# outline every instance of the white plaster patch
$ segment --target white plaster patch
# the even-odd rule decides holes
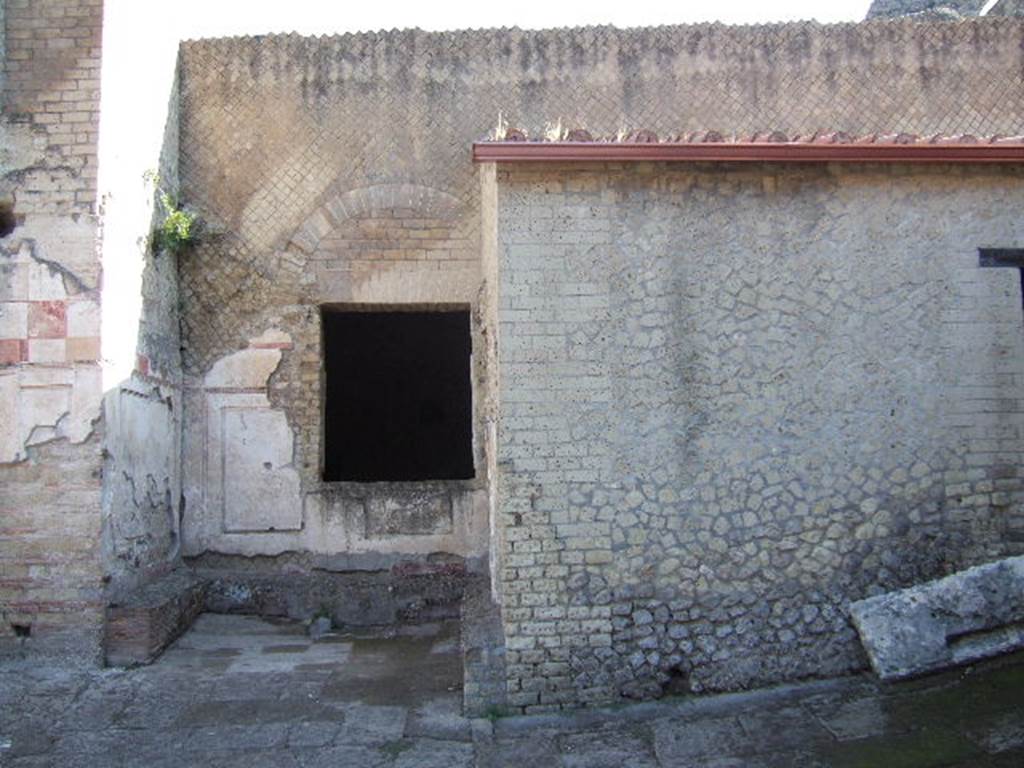
[[[22,339],[28,336],[28,304],[23,302],[9,302],[0,304],[0,339]]]
[[[84,301],[72,301],[67,306],[67,337],[91,337],[100,335],[100,308],[97,302],[90,300]]]
[[[18,460],[23,443],[17,423],[18,409],[18,378],[15,372],[0,373],[0,463]]]
[[[204,385],[207,389],[264,389],[269,378],[280,362],[283,353],[278,349],[246,349],[227,356],[217,361],[205,378]]]
[[[81,365],[74,369],[74,386],[72,391],[70,416],[66,424],[62,424],[62,433],[73,443],[84,442],[92,432],[92,424],[98,418],[102,405],[102,371],[97,365]]]
[[[205,452],[207,469],[206,494],[207,510],[221,512],[224,532],[247,533],[301,530],[303,521],[299,475],[291,466],[294,447],[294,436],[284,413],[271,408],[266,392],[267,382],[282,359],[281,349],[291,345],[291,336],[275,329],[269,329],[249,342],[254,346],[219,359],[204,379],[207,420]]]
[[[46,157],[46,138],[34,133],[31,126],[25,123],[6,122],[0,132],[0,166],[7,171],[11,169],[26,168],[36,165],[44,161]]]
[[[24,442],[25,447],[30,447],[44,444],[58,438],[58,429],[54,426],[36,426],[31,428],[31,432]]]
[[[178,393],[173,390],[163,390],[132,379],[104,395],[104,448],[107,452],[109,477],[104,494],[105,547],[115,569],[132,562],[141,556],[145,567],[174,559],[180,541],[180,527],[176,504],[180,494],[180,411]],[[164,514],[154,514],[158,505]],[[148,507],[149,514],[138,514]]]
[[[301,528],[302,519],[298,472],[291,468],[293,436],[284,413],[264,408],[230,408],[221,409],[224,517],[225,530],[233,532],[254,531],[295,530]]]
[[[66,359],[66,339],[29,339],[28,344],[28,359],[30,363],[63,363]]]
[[[1,458],[5,461],[20,461],[26,458],[25,448],[52,440],[59,436],[57,428],[61,420],[70,411],[70,401],[71,387],[66,386],[27,387],[15,391],[13,397],[16,404],[16,421],[13,425],[16,430],[11,452]]]
[[[96,224],[95,216],[82,216],[77,221],[65,216],[36,214],[27,218],[23,225],[18,227],[16,233],[22,240],[20,257],[27,260],[42,259],[54,265],[59,265],[60,269],[32,260],[33,271],[29,275],[31,294],[33,277],[43,282],[36,285],[36,290],[44,290],[48,295],[31,295],[32,299],[51,299],[64,298],[68,289],[75,293],[80,287],[91,289],[96,287],[99,274],[99,261],[97,257]],[[71,279],[66,287],[63,271]]]
[[[28,266],[28,291],[30,300],[57,300],[67,298],[63,278],[58,271],[43,263],[33,262]]]
[[[272,328],[265,331],[257,337],[249,339],[250,347],[282,347],[291,345],[292,339],[290,335],[277,329]]]
[[[74,369],[66,366],[20,366],[18,372],[18,383],[22,387],[67,386],[71,386],[74,382]]]
[[[29,265],[6,256],[4,261],[0,261],[0,301],[24,301],[28,299],[29,271]]]
[[[91,434],[101,404],[100,369],[93,365],[74,367],[25,366],[0,376],[0,463],[18,462],[27,458],[26,448],[64,437],[74,443],[84,442]]]

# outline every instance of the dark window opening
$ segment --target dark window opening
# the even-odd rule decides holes
[[[473,478],[470,312],[464,311],[349,311],[324,307],[322,314],[325,381],[324,481],[360,481],[364,482]]]
[[[1020,271],[1022,283],[1022,305],[1024,305],[1024,249],[1012,248],[979,248],[979,267],[987,267],[1016,268]]]
[[[19,624],[13,623],[11,627],[15,636],[21,638],[27,638],[31,636],[31,625]]]
[[[0,237],[5,237],[13,232],[18,225],[17,218],[10,203],[0,203]]]

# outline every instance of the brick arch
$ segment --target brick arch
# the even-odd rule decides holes
[[[296,249],[308,255],[315,252],[321,240],[344,221],[360,217],[375,211],[396,208],[404,208],[442,219],[454,220],[463,201],[449,193],[423,185],[409,184],[385,184],[359,188],[333,194],[299,225],[288,241],[288,250]]]

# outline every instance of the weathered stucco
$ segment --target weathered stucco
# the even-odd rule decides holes
[[[99,541],[101,477],[100,430],[101,381],[99,367],[99,266],[95,209],[101,5],[97,0],[69,2],[7,2],[3,6],[3,116],[0,120],[0,207],[13,229],[0,240],[0,509],[0,654],[30,650],[62,654],[78,662],[98,659],[103,573]]]
[[[140,378],[124,383],[106,394],[104,402],[104,452],[103,537],[106,571],[112,582],[111,590],[121,592],[168,571],[180,555],[181,539],[179,504],[180,486],[181,404],[174,391]]]

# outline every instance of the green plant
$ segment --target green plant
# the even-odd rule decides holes
[[[406,751],[413,747],[412,742],[404,739],[387,742],[379,748],[383,753],[393,760]]]
[[[184,248],[197,242],[201,223],[196,214],[180,206],[176,198],[161,186],[159,175],[153,171],[147,171],[143,178],[154,185],[162,217],[151,236],[151,245],[155,251],[166,251],[172,253],[178,253]]]
[[[509,716],[509,712],[505,707],[498,705],[489,705],[482,716],[493,723],[499,719]]]

